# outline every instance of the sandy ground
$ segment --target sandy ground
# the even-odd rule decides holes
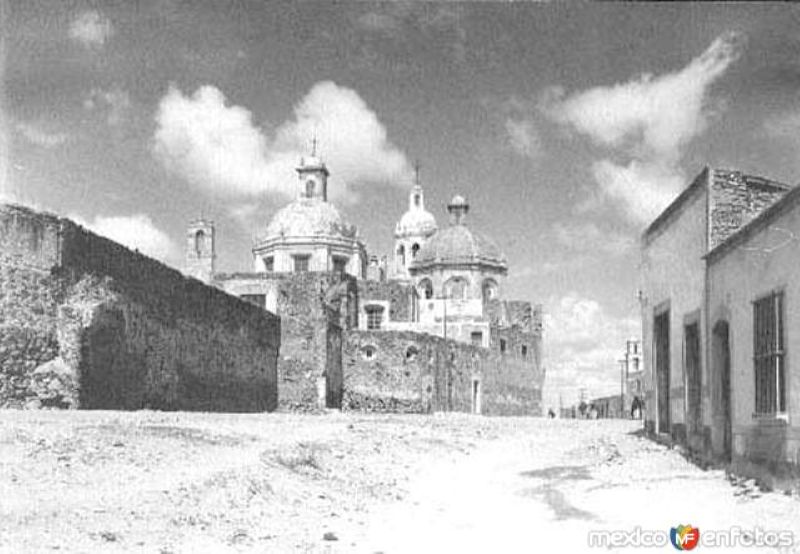
[[[689,523],[704,532],[735,529],[746,537],[764,531],[791,530],[798,538],[793,546],[777,549],[763,547],[719,548],[719,552],[800,552],[800,500],[797,496],[759,491],[752,482],[730,481],[721,470],[704,471],[688,463],[677,453],[640,437],[636,422],[487,418],[452,414],[444,416],[392,416],[260,414],[230,414],[0,411],[0,552],[310,552],[315,553],[474,552],[599,551],[589,546],[588,533],[600,530],[669,532],[670,527]],[[654,551],[636,548],[631,541],[623,551]],[[701,543],[697,551],[713,549]]]

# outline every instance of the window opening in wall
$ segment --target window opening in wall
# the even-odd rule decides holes
[[[367,345],[362,348],[362,355],[365,360],[374,360],[377,355],[377,348],[372,345]]]
[[[477,346],[479,347],[483,345],[483,333],[479,331],[475,332],[471,332],[471,342],[473,346]]]
[[[412,259],[416,257],[420,249],[420,245],[416,243],[415,242],[412,246],[411,251],[412,255]]]
[[[406,349],[405,356],[407,361],[413,361],[417,358],[419,351],[417,347],[413,345],[411,345]]]
[[[202,255],[204,248],[205,236],[205,232],[202,230],[198,230],[195,235],[194,245],[195,249],[195,252],[198,257]]]
[[[310,255],[296,255],[293,257],[294,261],[294,272],[299,273],[309,272],[309,267]]]
[[[424,291],[424,295],[425,299],[429,299],[433,298],[433,287],[432,283],[429,279],[425,279],[420,282],[420,288]]]
[[[506,351],[506,340],[501,338],[499,341],[500,351],[501,353],[505,353]]]
[[[367,330],[379,330],[381,327],[383,316],[384,307],[376,305],[370,305],[365,307],[367,318]]]
[[[264,258],[264,262],[265,270],[268,272],[273,272],[274,270],[274,258],[273,256],[269,256]]]
[[[346,268],[348,259],[343,257],[335,256],[333,259],[333,271],[336,273],[341,274],[345,273]]]
[[[527,345],[522,345],[521,348],[521,356],[523,359],[527,359],[528,353],[528,349]]]
[[[785,387],[784,298],[782,292],[775,292],[754,302],[754,354],[755,386],[755,409],[757,415],[775,415],[786,411]]]

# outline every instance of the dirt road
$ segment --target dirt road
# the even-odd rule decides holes
[[[0,412],[0,550],[4,552],[385,552],[537,552],[547,548],[571,552],[589,551],[588,532],[600,530],[654,530],[664,534],[677,524],[691,524],[705,531],[738,527],[741,531],[790,529],[800,535],[800,500],[778,493],[762,493],[750,483],[731,484],[720,471],[701,471],[672,451],[636,435],[636,422],[482,418],[463,415],[431,416],[391,416],[259,414],[247,415],[134,412]]]

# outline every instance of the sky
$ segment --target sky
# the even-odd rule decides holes
[[[618,391],[618,363],[628,337],[640,335],[637,283],[639,239],[644,228],[704,166],[738,169],[793,184],[800,178],[800,7],[789,4],[373,3],[143,1],[136,2],[0,0],[0,196],[67,216],[98,232],[180,268],[186,223],[200,214],[215,220],[220,271],[250,270],[252,241],[294,193],[293,167],[315,136],[332,175],[328,193],[350,221],[358,225],[371,255],[391,252],[394,224],[406,209],[414,162],[419,161],[428,209],[446,225],[445,203],[457,192],[472,204],[468,224],[493,238],[508,255],[510,269],[503,296],[543,304],[545,316],[546,403],[575,403],[582,388],[591,397]]]

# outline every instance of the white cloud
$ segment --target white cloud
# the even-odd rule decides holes
[[[251,113],[241,106],[227,105],[224,93],[212,86],[203,86],[188,97],[172,86],[161,101],[156,118],[158,127],[154,139],[154,152],[166,167],[179,174],[193,184],[229,195],[252,195],[270,193],[294,196],[296,177],[294,170],[301,156],[307,155],[311,138],[318,136],[320,153],[331,171],[329,195],[341,198],[352,194],[351,185],[385,183],[405,186],[410,181],[411,169],[407,157],[388,140],[386,129],[375,114],[354,90],[326,81],[316,84],[294,109],[294,118],[280,125],[271,138],[253,123]]]
[[[574,404],[577,400],[580,389],[585,389],[589,398],[619,393],[619,370],[618,361],[623,354],[626,339],[640,335],[640,323],[636,317],[617,317],[610,314],[596,301],[573,292],[548,304],[552,310],[544,316],[547,373],[545,387],[545,401],[548,407],[557,407],[561,396],[565,406]]]
[[[90,10],[84,12],[74,19],[70,25],[69,30],[69,34],[70,38],[79,42],[88,47],[102,46],[114,34],[114,29],[110,20],[99,12],[95,10]]]
[[[505,127],[511,147],[519,154],[525,157],[534,158],[538,158],[542,152],[542,142],[539,134],[532,121],[525,119],[516,119],[510,117],[506,119]]]
[[[592,172],[601,189],[609,198],[619,201],[622,208],[631,220],[643,223],[651,222],[677,195],[685,184],[684,176],[677,167],[664,167],[657,163],[650,163],[633,160],[626,166],[619,165],[609,160],[604,159],[593,163]]]
[[[64,133],[50,133],[33,124],[25,122],[18,122],[15,127],[20,134],[31,143],[44,148],[51,148],[62,145],[68,140],[69,136]]]
[[[594,88],[567,96],[561,89],[550,89],[541,103],[541,110],[553,120],[565,125],[586,136],[597,146],[625,158],[624,164],[606,160],[596,163],[593,171],[604,192],[624,203],[627,212],[634,220],[645,221],[647,214],[661,211],[680,188],[683,176],[678,166],[686,145],[705,130],[714,111],[708,99],[710,88],[740,56],[740,35],[729,33],[715,39],[708,49],[682,69],[658,76],[645,74],[624,83]]]
[[[133,250],[137,250],[146,255],[165,262],[175,260],[178,252],[178,248],[168,235],[157,227],[146,214],[136,214],[129,216],[97,216],[90,222],[76,216],[69,217],[74,221],[95,233],[103,236],[121,244]]]
[[[88,110],[102,110],[107,113],[107,123],[111,126],[116,126],[124,122],[131,105],[130,95],[124,90],[118,86],[107,89],[93,88],[84,100],[84,108]]]

